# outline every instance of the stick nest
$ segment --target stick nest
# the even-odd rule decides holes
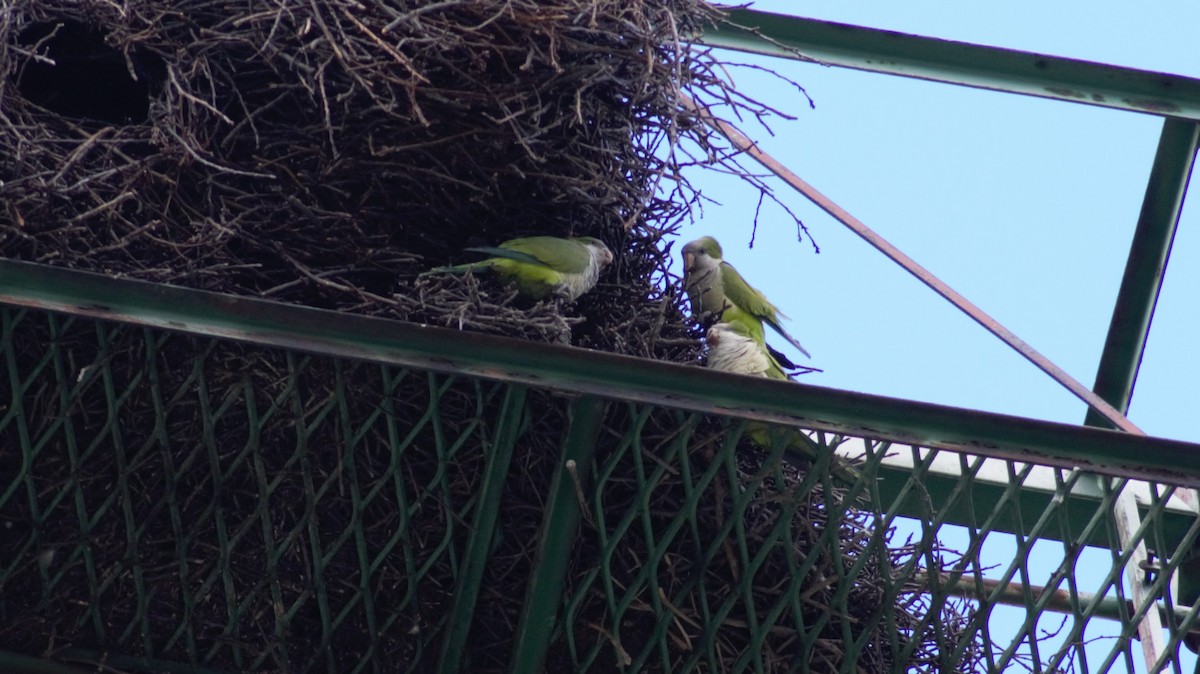
[[[686,321],[677,282],[667,272],[670,244],[698,197],[679,173],[688,164],[725,165],[730,149],[678,103],[681,90],[699,101],[745,103],[720,75],[722,62],[688,40],[723,16],[700,0],[483,0],[435,2],[412,0],[125,0],[9,0],[0,7],[0,247],[6,257],[163,283],[687,363],[699,360],[698,332]],[[260,476],[274,479],[269,503],[250,468],[215,478],[225,461],[246,461],[247,436],[270,448],[295,446],[295,432],[332,398],[349,402],[330,419],[374,419],[384,406],[401,430],[425,423],[427,384],[405,385],[380,398],[381,380],[365,375],[334,391],[335,365],[301,367],[276,352],[176,338],[148,347],[140,330],[121,330],[98,352],[88,328],[65,337],[55,329],[27,326],[8,347],[36,360],[50,342],[73,364],[97,359],[96,371],[22,373],[46,384],[28,387],[27,411],[53,439],[29,472],[14,463],[6,473],[73,491],[86,503],[117,503],[154,545],[130,552],[121,518],[83,524],[67,508],[37,515],[23,496],[0,503],[0,518],[35,540],[88,547],[88,571],[66,569],[44,602],[38,543],[25,544],[4,587],[6,615],[5,642],[26,653],[45,654],[73,645],[180,659],[238,670],[248,665],[236,648],[260,654],[259,667],[295,668],[317,644],[336,669],[369,651],[394,666],[429,664],[443,623],[459,561],[427,551],[458,514],[433,504],[397,525],[401,502],[355,514],[341,480],[348,456],[356,458],[359,481],[440,479],[447,509],[476,493],[484,445],[470,442],[446,472],[432,440],[407,451],[397,473],[386,433],[376,430],[352,447],[336,423],[314,426],[310,453],[292,461],[265,451]],[[328,619],[362,597],[331,586],[319,611],[311,600],[315,579],[358,578],[361,560],[347,552],[316,563],[297,539],[278,558],[264,528],[247,524],[215,586],[183,587],[189,572],[172,573],[183,521],[197,570],[211,568],[225,524],[214,524],[213,511],[232,522],[272,522],[277,534],[305,521],[333,538],[351,517],[374,518],[361,543],[372,550],[394,546],[388,527],[407,526],[425,580],[416,595],[403,593],[412,571],[396,558],[375,570],[376,605],[402,601],[407,616],[381,626],[350,620],[329,634]],[[485,669],[510,647],[566,413],[548,396],[542,421],[528,432],[502,515],[504,545],[489,568],[474,627],[483,635],[471,657]],[[596,288],[573,304],[524,302],[489,276],[417,277],[429,267],[471,260],[462,248],[543,234],[600,237],[617,257]],[[101,607],[85,590],[89,578],[109,578],[126,589],[131,573],[153,590],[146,606],[131,605],[129,592]],[[100,614],[108,631],[186,624],[190,646],[167,634],[114,642],[88,630]],[[468,384],[440,410],[446,429],[470,428],[481,413]],[[133,392],[114,409],[102,387],[85,383],[102,369]],[[313,515],[288,510],[315,482],[332,486]],[[67,459],[67,429],[96,441],[82,464]],[[300,607],[283,635],[276,633],[279,594]],[[679,507],[686,495],[669,476],[661,510]],[[158,448],[130,466],[115,461],[122,447]],[[845,545],[858,545],[863,520],[856,513],[845,522]],[[0,428],[3,446],[25,448],[14,423]],[[716,498],[700,515],[709,524],[730,516]],[[920,609],[897,605],[897,626],[913,625]],[[731,666],[747,643],[721,635]],[[635,568],[638,549],[620,550],[616,570]],[[775,564],[759,575],[766,593],[786,567]],[[174,370],[146,376],[153,350]],[[61,386],[82,396],[70,409],[58,407]],[[275,411],[261,419],[245,416],[253,400]],[[447,544],[461,554],[467,532],[460,526]],[[237,647],[229,646],[230,615],[237,615]],[[269,559],[273,576],[269,588],[258,578]],[[821,510],[822,494],[796,505]],[[221,589],[242,588],[241,605]],[[156,454],[165,436],[180,445]],[[780,475],[776,490],[800,478]]]
[[[673,161],[658,149],[682,136],[709,147],[711,135],[675,102],[680,87],[723,90],[704,57],[692,65],[682,40],[718,14],[698,0],[623,3],[582,0],[429,3],[289,0],[247,3],[232,11],[227,2],[134,0],[126,3],[15,0],[0,13],[0,243],[7,257],[186,286],[529,338],[540,338],[671,360],[695,361],[696,348],[679,348],[686,326],[673,297],[662,307],[663,235],[674,233],[689,207]],[[473,259],[461,249],[530,234],[597,236],[618,256],[592,297],[569,310],[594,324],[573,338],[569,320],[551,329],[560,306],[517,306],[501,287],[486,293],[416,276],[431,266]]]

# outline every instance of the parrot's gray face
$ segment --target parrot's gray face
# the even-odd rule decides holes
[[[722,257],[722,253],[719,243],[711,237],[706,236],[689,242],[682,248],[682,255],[684,262],[685,272],[714,267],[719,265]]]
[[[598,243],[595,249],[595,254],[601,266],[606,266],[612,263],[614,259],[614,255],[608,247],[601,243]]]
[[[691,274],[696,270],[701,257],[707,255],[700,247],[689,244],[683,248],[682,253],[685,273]]]
[[[717,276],[721,263],[718,259],[713,258],[705,249],[697,247],[691,248],[685,247],[683,252],[684,270],[684,277],[689,287],[703,288],[705,292],[709,292]]]
[[[614,261],[614,256],[610,249],[600,240],[594,237],[580,237],[574,240],[584,243],[589,248],[589,253],[594,261],[602,268],[610,264]]]
[[[720,342],[720,335],[721,331],[717,329],[717,325],[715,325],[709,329],[706,334],[706,341],[711,348],[716,348]]]
[[[719,253],[715,257],[710,247],[716,246],[716,242],[708,238],[693,241],[686,244],[682,250],[685,274],[690,274],[699,271],[714,269],[720,265]]]

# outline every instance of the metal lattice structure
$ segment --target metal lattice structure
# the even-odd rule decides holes
[[[3,509],[13,542],[4,558],[6,636],[11,641],[22,621],[52,612],[48,600],[75,605],[65,630],[87,633],[95,647],[51,654],[60,659],[152,670],[171,660],[200,667],[229,656],[243,669],[338,671],[479,667],[460,659],[468,639],[486,638],[485,579],[503,567],[505,522],[497,519],[522,451],[544,457],[545,508],[532,515],[540,551],[524,598],[509,598],[520,621],[511,651],[498,656],[522,672],[547,659],[556,668],[605,671],[621,661],[634,668],[709,671],[736,647],[740,665],[754,670],[783,655],[818,669],[823,658],[838,665],[870,657],[904,660],[921,642],[903,636],[924,632],[947,636],[928,666],[940,670],[968,656],[996,669],[1023,663],[1049,671],[1086,663],[1090,671],[1133,669],[1137,615],[1121,580],[1134,545],[1142,542],[1179,560],[1200,530],[1179,489],[1133,477],[1195,485],[1192,444],[740,377],[689,367],[130,282],[17,263],[2,263],[8,308],[3,313],[3,360],[10,403],[3,417],[5,436],[21,438],[7,459]],[[847,437],[838,452],[859,456],[860,481],[836,486],[823,462],[789,483],[777,454],[746,467],[738,458],[739,417],[788,422]],[[891,554],[896,572],[880,576],[867,618],[891,637],[888,654],[866,651],[860,626],[837,640],[845,650],[830,654],[830,622],[865,599],[849,591]],[[836,526],[815,532],[806,556],[792,555],[796,508],[763,511],[763,503],[823,504],[825,519],[859,527],[859,556],[838,558]],[[267,350],[277,367],[268,378],[229,375],[230,353]],[[561,447],[523,447],[533,412],[565,423]],[[1133,542],[1119,543],[1116,498],[1136,493],[1143,517]],[[815,577],[826,578],[835,610],[814,620],[797,591]],[[72,476],[114,480],[108,499],[89,503],[78,481],[46,482],[65,461]],[[1195,616],[1165,602],[1169,661]],[[655,507],[666,474],[681,475],[685,507],[667,513]],[[173,424],[189,409],[203,420],[201,437],[175,435]],[[911,625],[888,624],[897,600],[920,606]],[[427,410],[416,425],[398,426],[396,404]],[[258,504],[240,519],[223,499],[248,494]],[[1010,546],[1012,557],[990,569],[980,564],[993,546]],[[703,519],[702,504],[728,501],[724,523]],[[125,418],[145,398],[155,401],[153,419]],[[594,453],[600,427],[617,436],[610,452]],[[663,414],[680,432],[655,435],[648,423]],[[348,633],[366,635],[355,649],[328,650]],[[889,549],[885,533],[896,525],[912,540]],[[761,568],[778,590],[763,595],[752,581]],[[176,536],[167,542],[145,536],[166,521]],[[1054,549],[1053,564],[1029,562],[1031,550]],[[730,592],[712,575],[740,570]],[[1169,564],[1148,589],[1160,593],[1173,571]],[[716,436],[701,430],[719,416],[730,419]],[[164,578],[188,593],[163,596]],[[213,614],[221,618],[219,635],[204,630]],[[1024,463],[963,453],[967,447]],[[117,541],[120,554],[104,553],[104,541]],[[1090,471],[1049,468],[1087,462]],[[47,348],[29,353],[30,334]],[[962,537],[954,555],[944,539]],[[1044,633],[1066,620],[1055,639]]]
[[[713,372],[707,370],[0,261],[0,521],[7,545],[0,557],[0,660],[8,672],[111,668],[126,671],[210,671],[221,662],[248,671],[464,671],[471,669],[622,671],[854,671],[863,662],[938,671],[960,668],[1103,672],[1189,668],[1194,660],[1180,644],[1197,626],[1197,609],[1177,605],[1172,593],[1200,533],[1193,490],[1200,484],[1200,446],[1085,426],[1072,426]],[[783,55],[771,40],[828,62],[1164,115],[1163,134],[1096,388],[1115,408],[1125,409],[1199,137],[1200,81],[748,12],[734,15],[768,35],[716,33],[711,43]],[[741,435],[761,421],[805,428],[823,450],[815,465],[796,467],[780,446],[747,455]],[[26,627],[53,614],[75,645],[32,655],[19,643]],[[1144,649],[1136,639],[1150,617],[1162,623],[1157,647]],[[537,425],[562,426],[557,444],[529,444]],[[497,577],[518,577],[524,596],[495,596]],[[523,488],[540,507],[516,512],[504,507]],[[831,465],[855,463],[858,478],[838,481]],[[83,482],[108,480],[107,496],[95,501]],[[511,644],[482,660],[472,643]],[[538,552],[528,566],[509,551],[532,544]],[[809,610],[818,587],[821,611]]]

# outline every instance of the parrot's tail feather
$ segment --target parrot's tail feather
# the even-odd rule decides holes
[[[786,355],[776,349],[769,344],[765,344],[767,350],[769,354],[783,370],[796,370],[800,368],[790,359],[786,357]]]
[[[437,267],[428,270],[419,274],[417,278],[438,274],[463,274],[488,268],[490,265],[482,263],[470,263],[458,265]]]
[[[492,256],[540,266],[545,266],[544,262],[536,257],[527,253],[499,247],[471,247],[463,249],[468,251],[475,252]]]
[[[769,320],[764,320],[773,330],[785,339],[794,347],[802,353],[806,357],[811,359],[810,353],[800,344],[798,340],[789,334],[779,323],[768,319]]]
[[[793,338],[789,338],[789,342],[807,358],[811,359],[811,355],[798,341]]]

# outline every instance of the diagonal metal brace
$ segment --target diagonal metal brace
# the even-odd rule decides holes
[[[834,202],[766,152],[732,125],[716,117],[707,109],[698,105],[688,95],[680,93],[682,104],[728,138],[735,147],[757,161],[823,210],[965,313],[1071,392],[1118,429],[1137,434],[1145,434],[1120,412],[985,312]]]

